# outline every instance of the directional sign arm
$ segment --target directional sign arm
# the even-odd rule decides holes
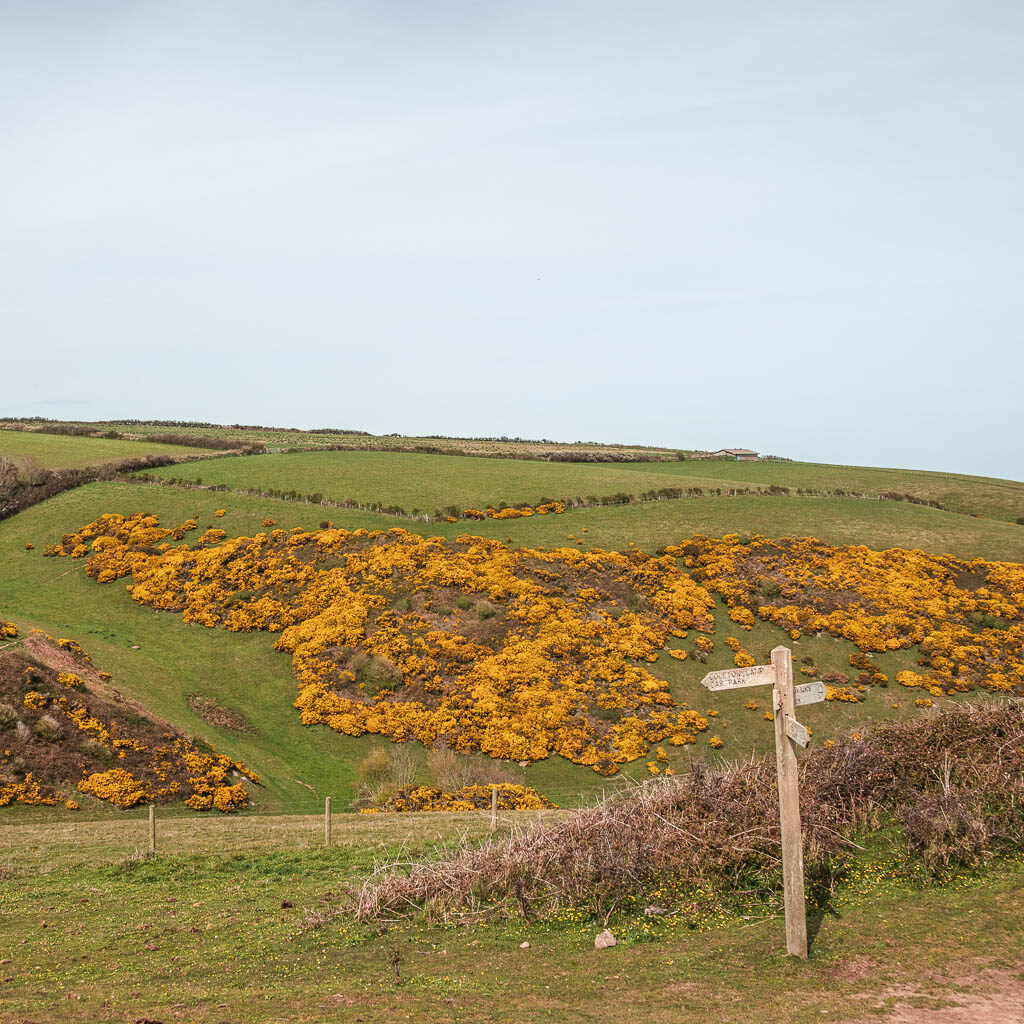
[[[750,667],[721,670],[708,673],[702,680],[702,684],[709,690],[714,691],[743,687],[762,685],[772,685],[775,681],[775,673],[773,667],[769,665],[759,665]]]
[[[797,707],[824,701],[826,697],[826,686],[821,680],[794,686],[794,702]]]
[[[809,745],[811,737],[808,729],[794,718],[787,715],[785,718],[785,730],[786,734],[792,741],[805,748]]]

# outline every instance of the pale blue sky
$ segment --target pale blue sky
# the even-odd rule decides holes
[[[0,413],[79,418],[131,416],[432,433],[616,440],[686,447],[741,446],[811,460],[946,469],[1024,478],[1021,418],[1024,225],[1024,5],[1017,3],[426,3],[6,2],[0,4]]]

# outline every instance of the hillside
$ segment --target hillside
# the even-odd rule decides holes
[[[938,504],[948,511],[1011,521],[1024,516],[1024,483],[928,472],[828,466],[780,461],[750,462],[711,460],[605,465],[583,465],[400,453],[356,452],[308,452],[257,458],[225,458],[185,474],[169,467],[155,472],[162,478],[200,476],[204,484],[243,490],[251,488],[320,496],[334,501],[402,508],[407,513],[449,509],[460,517],[466,508],[480,509],[554,500],[597,506],[603,500],[640,498],[674,488],[686,493],[695,488],[710,498],[731,492],[788,488],[790,496],[831,495],[877,499],[881,495]]]
[[[79,641],[148,712],[259,771],[264,784],[250,796],[260,811],[310,811],[329,793],[341,810],[361,792],[360,765],[385,739],[303,724],[292,704],[298,693],[290,660],[257,632],[231,632],[183,622],[179,615],[134,604],[121,588],[91,583],[80,562],[44,559],[42,550],[106,513],[154,513],[168,528],[193,518],[199,529],[174,543],[193,543],[209,527],[225,530],[225,540],[296,528],[314,532],[326,521],[341,530],[406,530],[409,537],[440,538],[449,546],[466,533],[484,538],[519,560],[551,559],[555,582],[572,578],[566,559],[593,550],[653,555],[688,541],[694,534],[816,538],[827,545],[863,544],[874,550],[915,549],[933,556],[1024,562],[1024,529],[1012,522],[1024,484],[945,475],[780,462],[672,461],[610,465],[394,452],[317,451],[296,454],[216,457],[196,465],[167,467],[152,474],[161,477],[202,476],[199,487],[118,480],[87,484],[25,510],[0,525],[4,583],[0,617],[16,622],[24,636],[32,627]],[[693,640],[671,639],[638,663],[679,708],[689,705],[709,726],[692,732],[694,742],[667,746],[659,767],[684,772],[693,756],[729,757],[771,745],[771,730],[747,694],[707,694],[698,684],[705,671],[733,665],[735,652],[723,640],[730,636],[758,662],[778,643],[785,643],[820,676],[856,679],[849,660],[858,648],[843,636],[805,634],[794,640],[789,626],[755,617],[747,631],[730,620],[725,590],[708,592],[712,650],[699,658]],[[923,713],[915,688],[868,686],[853,698],[807,709],[807,721],[821,740],[859,723]],[[498,761],[509,780],[528,784],[565,807],[608,785],[591,767],[557,755],[523,758],[511,750]],[[665,487],[700,488],[703,495],[559,509],[542,514],[466,519],[464,510],[562,497],[571,501],[622,493],[638,497]],[[428,613],[431,629],[451,630],[473,642],[503,643],[510,625],[501,610],[476,637],[459,602],[479,603],[481,596],[455,590],[430,599],[451,617]],[[0,435],[38,446],[53,464],[66,457],[66,445],[92,452],[104,439],[6,432]],[[891,679],[920,669],[917,638],[871,657],[877,671]],[[235,488],[326,496],[369,506],[401,506],[408,514],[396,515],[295,499],[241,494]],[[659,740],[646,741],[647,755],[618,764],[621,775],[642,778]],[[455,522],[411,519],[412,509],[432,510],[454,506]],[[411,774],[428,782],[423,745],[412,742]],[[949,507],[876,499],[889,490]],[[807,491],[874,493],[876,497],[807,496]],[[594,735],[606,735],[609,722],[589,712]],[[773,494],[730,494],[747,488],[777,488]],[[551,597],[576,601],[572,587]],[[251,731],[229,728],[233,715]],[[88,813],[109,813],[86,800]],[[933,704],[960,699],[944,692]],[[722,740],[720,751],[708,744],[714,735]],[[568,548],[569,555],[539,555]]]
[[[309,430],[260,426],[199,424],[179,421],[146,422],[135,420],[117,421],[72,421],[68,426],[101,432],[114,431],[137,440],[171,431],[217,441],[229,441],[238,446],[249,444],[265,445],[269,450],[318,449],[340,446],[348,448],[391,451],[418,450],[519,459],[571,459],[608,461],[655,460],[676,459],[677,450],[633,444],[612,444],[593,441],[559,442],[550,440],[513,438],[468,438],[435,436],[375,435],[366,431],[324,428]],[[33,427],[41,425],[36,421],[0,420],[5,422]]]
[[[117,679],[121,687],[155,713],[258,771],[266,784],[252,797],[263,811],[314,809],[324,794],[333,793],[340,809],[359,791],[355,768],[381,740],[304,727],[291,705],[297,689],[288,658],[258,634],[236,633],[190,625],[169,612],[154,612],[131,602],[120,586],[96,586],[76,560],[56,561],[40,557],[43,547],[107,512],[146,509],[171,525],[194,517],[201,530],[215,525],[234,537],[269,532],[263,521],[314,530],[326,514],[340,528],[393,529],[395,518],[285,501],[169,487],[110,482],[87,485],[29,509],[0,525],[0,551],[6,567],[3,614],[26,630],[35,627],[79,640]],[[847,532],[862,540],[868,527],[883,537],[921,538],[924,524],[940,524],[946,532],[935,552],[958,546],[963,558],[998,551],[1024,558],[1021,548],[1010,548],[1009,539],[1024,543],[1021,528],[906,504],[815,499],[721,498],[573,511],[562,515],[473,523],[473,532],[498,538],[515,532],[518,544],[533,543],[629,551],[634,522],[660,544],[632,544],[649,550],[708,529],[708,514],[720,516],[720,526],[708,535],[723,534],[739,509],[754,522],[771,515],[817,509],[814,532],[839,543]],[[715,646],[705,662],[662,656],[647,669],[666,682],[674,700],[687,702],[705,717],[714,710],[713,728],[696,734],[697,744],[667,748],[667,766],[684,771],[692,750],[702,756],[711,735],[723,736],[725,757],[771,744],[762,709],[747,709],[748,694],[707,694],[698,684],[703,672],[733,664],[733,652],[720,638],[735,634],[758,661],[780,641],[791,645],[796,659],[810,658],[819,673],[851,673],[849,657],[857,649],[846,640],[808,635],[792,642],[786,629],[756,619],[750,631],[737,631],[719,597],[713,597]],[[902,687],[885,691],[870,686],[859,702],[838,701],[807,709],[807,720],[821,740],[851,724],[917,713],[918,692]],[[563,805],[578,802],[581,793],[599,792],[607,783],[586,767],[552,756],[516,770],[516,777]],[[196,693],[252,724],[252,733],[239,733],[202,718]],[[872,656],[880,671],[890,678],[917,668],[918,652],[912,648]],[[686,504],[706,518],[684,526],[670,516],[653,524],[649,514]],[[454,538],[467,529],[465,522],[419,525],[420,535]],[[887,514],[872,523],[849,518],[850,508]],[[644,758],[622,767],[626,775],[648,775]],[[807,518],[783,525],[807,525]]]
[[[921,979],[922,964],[973,970],[971,1012],[1006,1000],[1007,980],[984,973],[1016,936],[1019,851],[979,825],[959,768],[945,781],[900,738],[938,734],[954,709],[982,722],[1024,689],[1024,528],[1014,523],[1019,483],[787,463],[581,464],[414,453],[325,451],[206,459],[203,463],[81,485],[0,521],[0,718],[10,738],[0,749],[4,870],[24,882],[8,907],[14,946],[0,980],[19,1013],[57,1005],[60,1019],[93,1020],[97,1008],[168,1020],[183,1003],[210,1022],[258,1006],[299,1019],[430,1017],[439,999],[485,1020],[495,999],[556,1020],[569,1011],[549,993],[583,977],[571,1005],[676,1021],[680,1004],[752,1023],[777,1008],[802,1021],[840,1017],[860,994],[897,1005],[850,962],[850,948],[885,969],[886,985],[926,1001],[960,998],[948,978]],[[781,961],[771,760],[749,760],[775,743],[769,698],[759,690],[705,691],[705,672],[766,661],[779,643],[791,648],[798,679],[824,681],[828,700],[801,708],[823,777],[809,782],[808,912],[813,958],[800,968]],[[485,852],[489,783],[503,783],[501,807],[559,805],[560,811],[501,810],[495,849],[540,849],[566,835],[624,844],[610,862],[645,885],[640,897],[594,910],[595,882],[582,902],[565,901],[545,879],[545,920],[519,920],[516,890],[493,888],[493,918],[439,933],[429,914],[477,912],[478,885],[454,899],[465,862],[512,877]],[[630,843],[636,783],[676,784],[675,774],[701,796],[687,821],[664,825],[659,854],[678,866],[679,829],[729,845],[721,858],[692,848],[690,880],[658,876],[651,841]],[[413,859],[415,879],[443,880],[445,900],[427,889],[431,910],[381,939],[380,926],[352,919],[350,893],[388,894],[408,907],[404,878],[385,869]],[[874,771],[861,736],[891,722],[890,760],[910,757],[910,769]],[[483,812],[338,814],[346,810],[446,805],[439,788]],[[637,497],[677,486],[683,496],[573,507],[605,489]],[[144,859],[143,801],[159,801],[157,859]],[[879,820],[878,787],[923,786]],[[840,782],[868,798],[878,830],[863,834],[864,809],[836,796]],[[976,745],[956,752],[997,773],[1006,751]],[[325,796],[335,801],[334,848],[324,850],[321,812]],[[364,506],[403,506],[403,515],[300,498],[315,491]],[[593,934],[610,922],[620,944],[594,959]],[[411,511],[455,504],[459,515],[429,521]],[[97,439],[39,435],[41,445],[93,445]],[[711,884],[715,860],[737,873],[738,884]],[[627,814],[618,825],[579,828],[618,807]],[[732,965],[728,1000],[718,999],[723,957]],[[519,829],[535,821],[553,830],[526,842]],[[515,993],[507,985],[510,950],[520,955]],[[761,860],[731,863],[748,846]],[[738,997],[758,1012],[731,1013]],[[913,500],[878,500],[883,488]],[[631,978],[620,992],[609,970]],[[569,809],[602,803],[578,819]]]
[[[127,700],[112,686],[110,673],[98,671],[89,654],[75,641],[38,632],[30,633],[17,649],[0,651],[0,731],[3,735],[3,748],[0,752],[0,805],[53,806],[60,804],[77,811],[85,795],[123,809],[150,803],[165,805],[179,802],[196,810],[234,811],[249,804],[246,783],[258,783],[258,776],[206,746],[201,749],[167,723],[156,720],[139,704]]]

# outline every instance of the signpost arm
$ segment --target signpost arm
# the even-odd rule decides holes
[[[786,717],[795,718],[795,710],[791,652],[787,647],[779,646],[772,651],[771,655],[779,706],[775,713],[775,731],[783,868],[787,954],[807,959],[807,940],[802,841],[798,786],[798,766],[794,744],[786,734]]]

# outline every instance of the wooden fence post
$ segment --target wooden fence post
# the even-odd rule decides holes
[[[156,806],[152,802],[149,806],[149,836],[150,856],[155,856],[157,851],[156,830]]]
[[[332,822],[331,797],[327,796],[325,799],[324,824],[324,838],[325,846],[329,848],[332,843]]]
[[[491,804],[490,831],[492,833],[496,831],[497,827],[497,786],[492,783],[491,792]]]
[[[787,954],[805,959],[808,955],[802,841],[798,786],[798,764],[794,744],[786,732],[787,719],[795,720],[795,707],[791,651],[780,645],[771,652],[777,696],[774,720],[782,850]]]

